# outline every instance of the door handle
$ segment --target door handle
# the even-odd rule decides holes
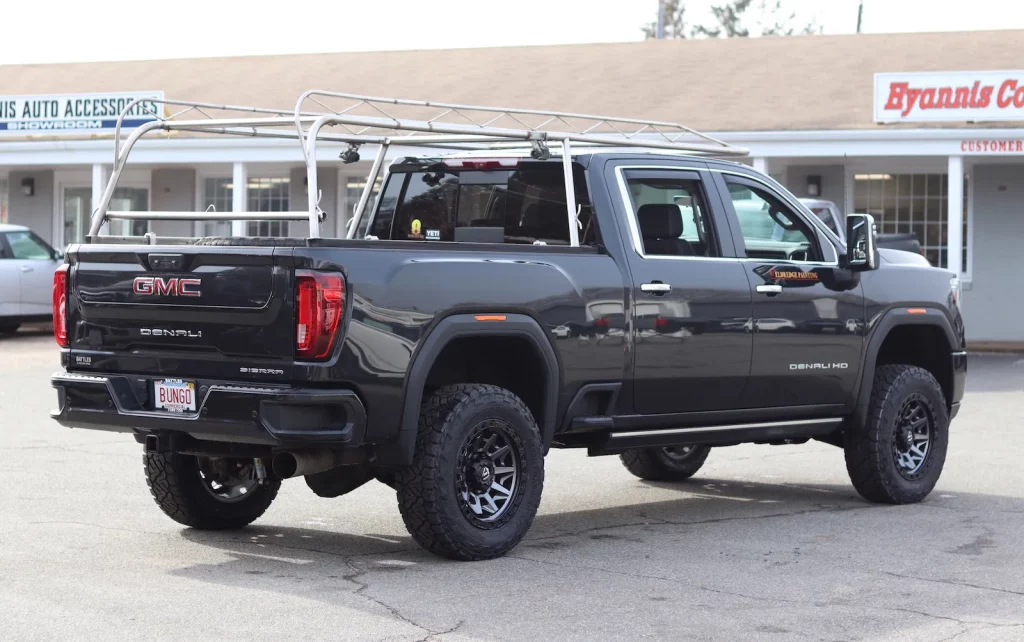
[[[27,266],[22,266],[21,268],[21,272],[31,272],[35,270],[31,266]]]
[[[773,296],[782,293],[783,289],[781,285],[775,284],[764,284],[762,285],[757,285],[755,289],[759,293],[765,294],[771,296]]]
[[[641,284],[641,291],[646,292],[653,293],[658,295],[667,293],[671,291],[671,285],[657,281],[654,282]]]

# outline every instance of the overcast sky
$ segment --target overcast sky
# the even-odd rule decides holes
[[[289,1],[189,0],[91,0],[51,0],[43,2],[4,2],[0,17],[0,64],[146,59],[315,52],[445,48],[630,41],[642,39],[640,26],[654,17],[658,0],[293,0]],[[864,0],[863,32],[890,32],[1024,28],[1024,2],[1009,0]],[[827,34],[855,33],[858,0],[782,0],[803,17],[815,18]],[[701,15],[715,0],[687,0],[694,15]]]

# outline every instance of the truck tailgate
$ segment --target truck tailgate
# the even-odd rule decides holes
[[[256,247],[154,246],[95,246],[77,246],[70,254],[68,322],[71,353],[69,366],[116,372],[138,372],[266,380],[287,379],[295,356],[295,334],[293,273],[288,264],[291,248]]]

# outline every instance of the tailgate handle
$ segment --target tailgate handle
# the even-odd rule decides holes
[[[182,271],[184,267],[184,255],[180,254],[158,254],[154,253],[148,255],[150,269],[155,270]]]

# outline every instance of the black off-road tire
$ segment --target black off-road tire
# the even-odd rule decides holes
[[[413,464],[398,471],[396,477],[399,509],[408,530],[418,544],[428,551],[443,557],[465,561],[491,559],[504,555],[518,544],[531,526],[540,502],[544,478],[544,456],[541,437],[532,413],[515,394],[498,386],[478,384],[460,384],[440,388],[424,402],[420,414]],[[497,421],[508,427],[509,438],[520,453],[515,489],[501,520],[489,525],[481,525],[468,515],[457,487],[459,454],[481,425],[489,421]]]
[[[692,450],[684,456],[673,456],[663,448],[650,448],[629,450],[621,454],[620,458],[627,470],[638,478],[651,481],[684,481],[696,474],[703,465],[711,449],[709,446],[691,446]]]
[[[144,458],[144,469],[148,486],[155,501],[164,513],[180,524],[201,530],[226,530],[242,528],[260,517],[268,508],[278,493],[281,484],[280,480],[273,480],[252,490],[241,501],[227,502],[221,501],[207,490],[201,477],[197,457],[175,453],[145,453]]]
[[[868,501],[891,504],[919,503],[932,491],[940,476],[948,447],[949,419],[945,398],[940,385],[931,373],[919,367],[907,365],[886,365],[876,368],[865,425],[848,427],[844,436],[845,459],[850,478],[858,493]],[[901,412],[905,405],[916,399],[930,416],[932,422],[929,449],[919,471],[909,479],[901,473],[894,456],[894,443],[899,434],[898,427]]]

